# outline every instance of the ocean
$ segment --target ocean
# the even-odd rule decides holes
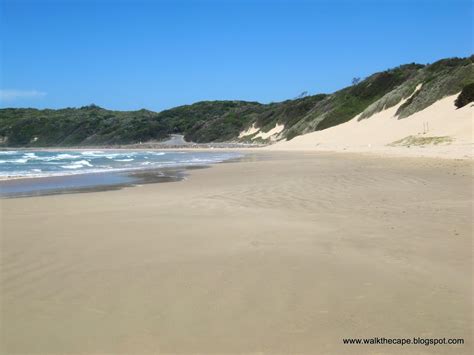
[[[165,181],[169,178],[177,178],[185,168],[200,166],[205,166],[241,157],[242,154],[234,152],[155,151],[97,150],[37,150],[11,150],[7,151],[0,151],[0,196],[9,197],[18,195],[23,196],[76,190],[104,186],[128,185],[142,182]]]

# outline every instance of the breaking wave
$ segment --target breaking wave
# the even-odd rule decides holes
[[[149,169],[167,167],[175,167],[191,165],[206,165],[220,162],[240,156],[238,153],[228,152],[223,153],[182,151],[178,152],[170,151],[134,151],[102,150],[80,151],[69,150],[65,151],[0,151],[0,178],[58,176],[65,175],[134,170],[141,169]]]

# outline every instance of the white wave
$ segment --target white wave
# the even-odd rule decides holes
[[[80,156],[68,154],[59,154],[56,156],[51,158],[51,160],[55,160],[72,159],[76,159],[80,158]]]
[[[82,165],[91,167],[93,166],[89,161],[85,160],[82,160],[75,163],[80,164]]]
[[[26,163],[30,160],[34,160],[38,158],[35,154],[36,153],[24,153],[22,157],[21,158],[9,161],[6,162],[13,163],[17,163],[22,164]]]
[[[19,154],[19,152],[17,151],[0,151],[0,155],[12,155]]]
[[[79,169],[87,166],[88,167],[92,167],[93,165],[89,162],[86,160],[82,160],[70,164],[68,165],[62,165],[61,167],[65,169]]]
[[[4,151],[0,153],[9,153],[0,155],[0,163],[11,163],[7,165],[9,169],[13,167],[13,171],[0,171],[0,177],[36,177],[70,175],[85,174],[100,172],[129,171],[176,166],[206,165],[221,162],[221,161],[242,156],[241,154],[204,154],[187,152],[133,151],[76,151],[36,152],[38,155],[33,152],[11,151]],[[103,158],[110,158],[116,162],[130,162],[127,164],[112,164],[103,163]],[[167,154],[167,158],[160,157]],[[14,157],[14,153],[19,155]]]
[[[136,155],[138,153],[133,152],[129,152],[121,153],[120,152],[114,153],[99,151],[89,151],[80,153],[84,156],[96,158],[106,158],[112,160],[120,157],[129,158]]]
[[[87,154],[81,153],[84,155],[88,157],[97,158],[104,158],[111,159],[111,160],[117,157],[124,155],[125,154],[115,153],[111,153],[93,154]]]
[[[66,160],[77,159],[81,158],[81,156],[68,154],[58,154],[58,155],[50,157],[37,157],[36,160],[46,161],[46,162],[62,160]]]
[[[102,151],[87,151],[85,152],[81,152],[81,155],[85,156],[100,157],[105,153]]]

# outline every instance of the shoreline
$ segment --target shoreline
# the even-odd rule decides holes
[[[235,157],[227,158],[221,161],[209,162],[173,162],[160,165],[160,161],[156,163],[160,166],[133,166],[113,168],[108,169],[102,168],[82,170],[69,170],[50,172],[35,172],[30,174],[18,175],[6,175],[0,176],[0,184],[3,182],[17,180],[29,180],[38,179],[75,177],[83,175],[110,174],[131,174],[143,172],[161,170],[165,171],[169,169],[187,169],[196,166],[205,166],[230,160],[240,159],[243,155],[242,152],[235,150],[235,152],[240,153],[240,157]],[[4,151],[19,152],[76,152],[80,153],[89,152],[101,152],[105,153],[124,152],[162,152],[167,150],[161,149],[124,149],[120,150],[116,149],[75,149],[47,148],[35,149],[18,148]],[[234,150],[187,150],[169,149],[168,152],[172,153],[185,151],[190,152],[232,153]]]
[[[142,148],[129,149],[125,148],[63,148],[59,147],[49,148],[13,148],[3,149],[3,151],[24,151],[28,152],[35,151],[55,152],[59,151],[78,152],[103,151],[107,152],[120,151],[149,151],[158,152],[163,151],[178,152],[182,151],[211,152],[233,152],[242,153],[243,156],[216,163],[202,165],[205,167],[212,167],[213,165],[227,162],[238,161],[245,158],[245,155],[251,155],[294,154],[306,154],[325,155],[330,154],[352,156],[357,156],[370,158],[389,159],[394,158],[446,160],[447,161],[474,161],[474,155],[468,155],[464,149],[462,156],[448,153],[443,155],[424,147],[405,148],[399,147],[383,147],[333,148],[320,148],[316,149],[294,148],[272,148],[273,144],[265,147],[236,149],[236,148],[219,149],[209,148],[162,148],[158,149]],[[131,174],[150,171],[154,171],[170,169],[182,169],[186,170],[196,165],[188,164],[188,165],[153,168],[146,168],[140,167],[119,169],[112,171],[91,171],[82,172],[78,171],[55,175],[15,176],[0,176],[0,184],[8,181],[74,177],[82,175],[109,174]]]
[[[20,198],[46,196],[64,194],[87,193],[114,190],[118,190],[131,187],[137,187],[146,184],[150,184],[174,182],[185,180],[193,171],[201,169],[207,169],[219,164],[228,163],[235,163],[243,160],[245,156],[226,160],[210,164],[195,164],[172,167],[146,168],[141,168],[112,171],[88,172],[66,175],[42,176],[37,176],[33,177],[27,176],[10,179],[0,179],[0,199]],[[87,182],[92,178],[93,182]],[[41,186],[46,184],[46,188]]]
[[[66,194],[85,193],[97,192],[123,189],[129,187],[136,187],[145,184],[176,182],[184,179],[189,175],[189,171],[199,169],[209,168],[211,166],[204,166],[195,165],[172,168],[144,169],[130,171],[102,172],[55,176],[33,177],[27,177],[5,180],[0,180],[0,199],[24,198]],[[92,178],[93,182],[86,182]]]
[[[162,167],[151,167],[147,168],[145,167],[127,168],[110,170],[90,171],[86,171],[82,172],[80,171],[67,173],[66,171],[56,174],[43,174],[43,175],[39,173],[35,175],[9,176],[0,176],[0,183],[5,181],[20,180],[31,180],[53,178],[61,178],[76,177],[82,175],[110,174],[131,174],[150,171],[155,171],[171,169],[185,169],[195,167],[205,166],[222,163],[221,161],[216,163],[208,164],[195,164],[181,165]]]
[[[242,153],[241,157],[234,158],[216,163],[195,165],[191,164],[179,166],[149,168],[139,167],[113,171],[79,172],[60,175],[26,176],[0,177],[0,190],[2,185],[18,182],[28,184],[55,178],[58,182],[90,176],[124,176],[131,179],[127,181],[107,184],[102,182],[81,187],[74,186],[66,188],[65,187],[21,195],[10,195],[0,194],[0,199],[61,194],[116,190],[143,184],[181,181],[186,178],[194,169],[208,168],[225,163],[232,163],[242,161],[247,158],[254,159],[258,157],[262,158],[281,155],[292,155],[296,154],[311,155],[323,157],[329,155],[359,159],[389,159],[441,161],[473,162],[473,155],[464,157],[442,156],[430,154],[425,155],[415,154],[401,154],[394,150],[387,155],[387,151],[359,150],[329,150],[285,149],[272,150],[263,148],[229,149],[209,149],[201,148],[179,149],[122,149],[121,151],[182,151],[192,151],[233,152]],[[90,149],[66,149],[58,148],[24,149],[14,149],[16,151],[76,151],[80,152],[87,151],[118,151],[114,148]],[[136,178],[140,175],[146,176],[143,178]],[[179,178],[173,176],[177,174]]]

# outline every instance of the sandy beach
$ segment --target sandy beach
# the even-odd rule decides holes
[[[0,200],[1,221],[1,354],[444,354],[472,354],[472,161],[416,158],[384,158],[366,155],[301,152],[249,152],[242,161],[215,165],[211,168],[192,171],[184,181],[147,185],[111,191]],[[465,345],[344,345],[342,338],[464,338]]]

